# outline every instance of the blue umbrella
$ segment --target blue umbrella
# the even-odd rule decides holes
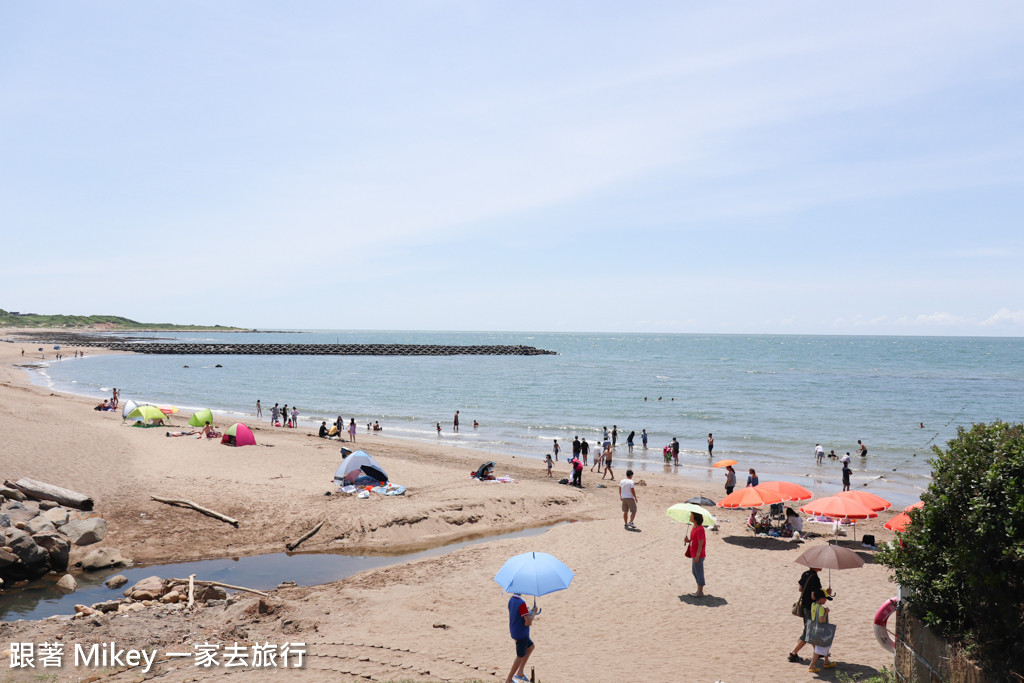
[[[509,558],[493,579],[507,592],[535,596],[543,595],[568,588],[574,576],[574,572],[551,554],[537,552],[530,552]]]

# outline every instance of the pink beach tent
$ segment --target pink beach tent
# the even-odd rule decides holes
[[[257,445],[251,430],[245,425],[241,423],[235,423],[224,432],[221,443],[237,446]]]

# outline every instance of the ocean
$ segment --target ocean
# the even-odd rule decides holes
[[[838,461],[814,462],[814,445],[853,455],[853,486],[874,492],[902,506],[916,500],[930,480],[931,445],[943,446],[961,426],[994,420],[1021,421],[1024,410],[1024,339],[1007,338],[653,334],[337,331],[270,333],[159,333],[160,338],[215,342],[298,343],[524,344],[558,352],[550,356],[194,356],[110,355],[40,362],[31,373],[36,384],[101,399],[118,386],[123,400],[213,409],[219,422],[253,421],[256,399],[262,400],[265,422],[274,403],[299,406],[302,425],[314,428],[323,420],[356,418],[361,446],[372,448],[372,439],[363,438],[368,422],[380,421],[386,436],[542,459],[556,438],[566,454],[575,434],[597,443],[605,426],[620,431],[614,461],[615,471],[676,472],[707,482],[706,495],[716,499],[723,495],[724,472],[710,465],[721,458],[735,459],[741,486],[747,469],[755,468],[762,480],[792,480],[823,496],[841,489]],[[676,436],[682,446],[679,467],[665,465],[660,451]],[[635,452],[627,456],[625,442],[630,430],[637,433]],[[707,433],[715,434],[714,459],[707,458]],[[643,428],[649,433],[649,449],[643,450],[638,437]],[[454,411],[460,411],[460,433],[451,431]],[[857,439],[868,447],[867,458],[857,457]]]

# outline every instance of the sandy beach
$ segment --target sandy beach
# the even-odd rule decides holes
[[[563,458],[550,480],[539,461],[393,439],[359,430],[355,447],[366,449],[408,493],[402,497],[325,495],[340,459],[338,442],[319,439],[312,430],[273,428],[266,422],[252,424],[258,446],[232,449],[216,441],[165,437],[165,429],[124,427],[119,412],[94,412],[95,402],[33,386],[21,367],[20,344],[0,344],[0,479],[28,477],[87,493],[110,528],[101,546],[115,547],[138,564],[276,553],[321,521],[324,528],[302,546],[302,551],[394,554],[537,527],[553,527],[540,535],[471,545],[434,558],[373,570],[327,585],[277,589],[264,601],[244,595],[235,605],[188,610],[158,607],[104,618],[8,622],[0,625],[0,650],[12,642],[115,643],[122,647],[177,649],[196,643],[305,642],[306,664],[304,669],[197,667],[182,659],[158,662],[151,670],[79,667],[43,670],[65,680],[197,680],[234,676],[245,680],[504,681],[514,657],[504,594],[491,579],[508,557],[533,550],[554,554],[577,573],[570,588],[538,599],[544,610],[531,630],[537,648],[528,665],[544,683],[580,681],[792,681],[868,677],[893,661],[872,635],[873,614],[896,590],[886,569],[856,542],[840,540],[867,558],[864,568],[830,572],[836,599],[830,604],[837,633],[832,655],[839,667],[815,675],[806,670],[811,648],[803,648],[804,664],[787,662],[803,623],[789,613],[803,567],[794,561],[805,548],[828,542],[829,526],[805,525],[820,534],[803,542],[753,537],[745,528],[746,511],[714,509],[721,531],[708,533],[707,598],[690,598],[695,586],[682,542],[687,528],[664,515],[668,507],[700,493],[718,501],[725,494],[721,485],[647,472],[640,477],[637,533],[623,529],[617,484],[625,469],[624,446],[616,454],[614,483],[605,489],[587,467],[582,491],[556,483],[569,469]],[[240,520],[237,528],[192,511],[155,502],[150,496],[186,498]],[[487,459],[516,483],[476,482],[468,474]],[[896,513],[888,511],[856,528],[884,542],[894,537],[881,524]],[[0,681],[30,680],[38,672],[8,669],[5,655]],[[188,415],[177,414],[171,424],[184,426]],[[72,562],[92,547],[74,549]]]

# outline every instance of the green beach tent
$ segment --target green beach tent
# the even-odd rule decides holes
[[[147,405],[143,405],[137,407],[125,416],[125,420],[138,419],[153,421],[158,420],[165,420],[169,417],[163,413],[160,409],[155,406]]]
[[[188,422],[188,425],[196,427],[203,427],[207,422],[213,425],[213,418],[211,410],[207,409],[200,409],[194,413]]]

